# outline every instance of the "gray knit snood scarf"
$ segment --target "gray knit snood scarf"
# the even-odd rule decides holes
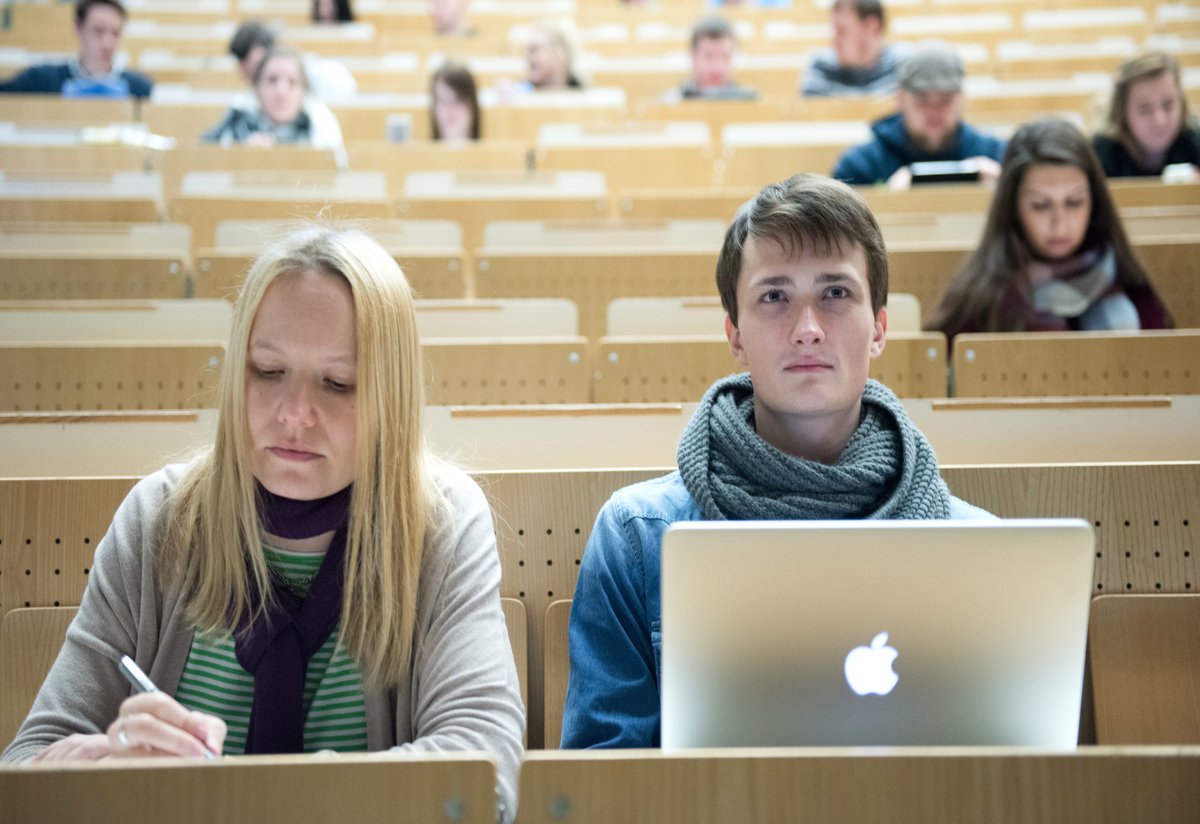
[[[861,422],[835,464],[829,465],[788,455],[765,441],[756,433],[753,420],[753,390],[748,373],[720,379],[708,390],[683,433],[676,456],[682,479],[707,520],[835,519],[948,519],[950,492],[939,474],[935,455],[922,433],[913,425],[896,396],[878,381],[868,380],[863,394]]]

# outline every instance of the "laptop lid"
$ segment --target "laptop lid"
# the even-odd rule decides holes
[[[838,521],[700,522],[674,524],[664,535],[662,554],[662,742],[664,749],[723,746],[898,745],[1010,745],[1073,748],[1077,742],[1093,569],[1094,535],[1082,519],[976,521]]]

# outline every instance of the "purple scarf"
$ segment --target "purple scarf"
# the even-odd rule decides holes
[[[303,751],[305,713],[303,701],[308,661],[324,644],[339,622],[344,588],[344,557],[352,486],[323,499],[302,502],[275,495],[259,484],[257,488],[260,516],[266,533],[297,540],[335,531],[333,540],[305,598],[299,597],[277,577],[272,575],[273,605],[259,622],[251,624],[244,618],[234,633],[237,662],[254,677],[254,691],[245,750],[246,754],[299,753]],[[258,595],[252,590],[249,607],[252,614],[259,606]]]

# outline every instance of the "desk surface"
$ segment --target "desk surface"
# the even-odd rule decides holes
[[[204,824],[215,822],[257,824],[274,821],[301,824],[337,821],[362,823],[415,821],[490,824],[496,820],[495,765],[484,755],[458,754],[407,756],[400,754],[359,755],[226,757],[214,763],[155,760],[85,764],[0,767],[0,819],[8,821],[170,822]]]

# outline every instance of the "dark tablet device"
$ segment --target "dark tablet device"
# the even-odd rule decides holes
[[[973,160],[916,162],[910,165],[913,184],[930,183],[965,182],[971,182],[980,180],[980,171],[978,162]]]

